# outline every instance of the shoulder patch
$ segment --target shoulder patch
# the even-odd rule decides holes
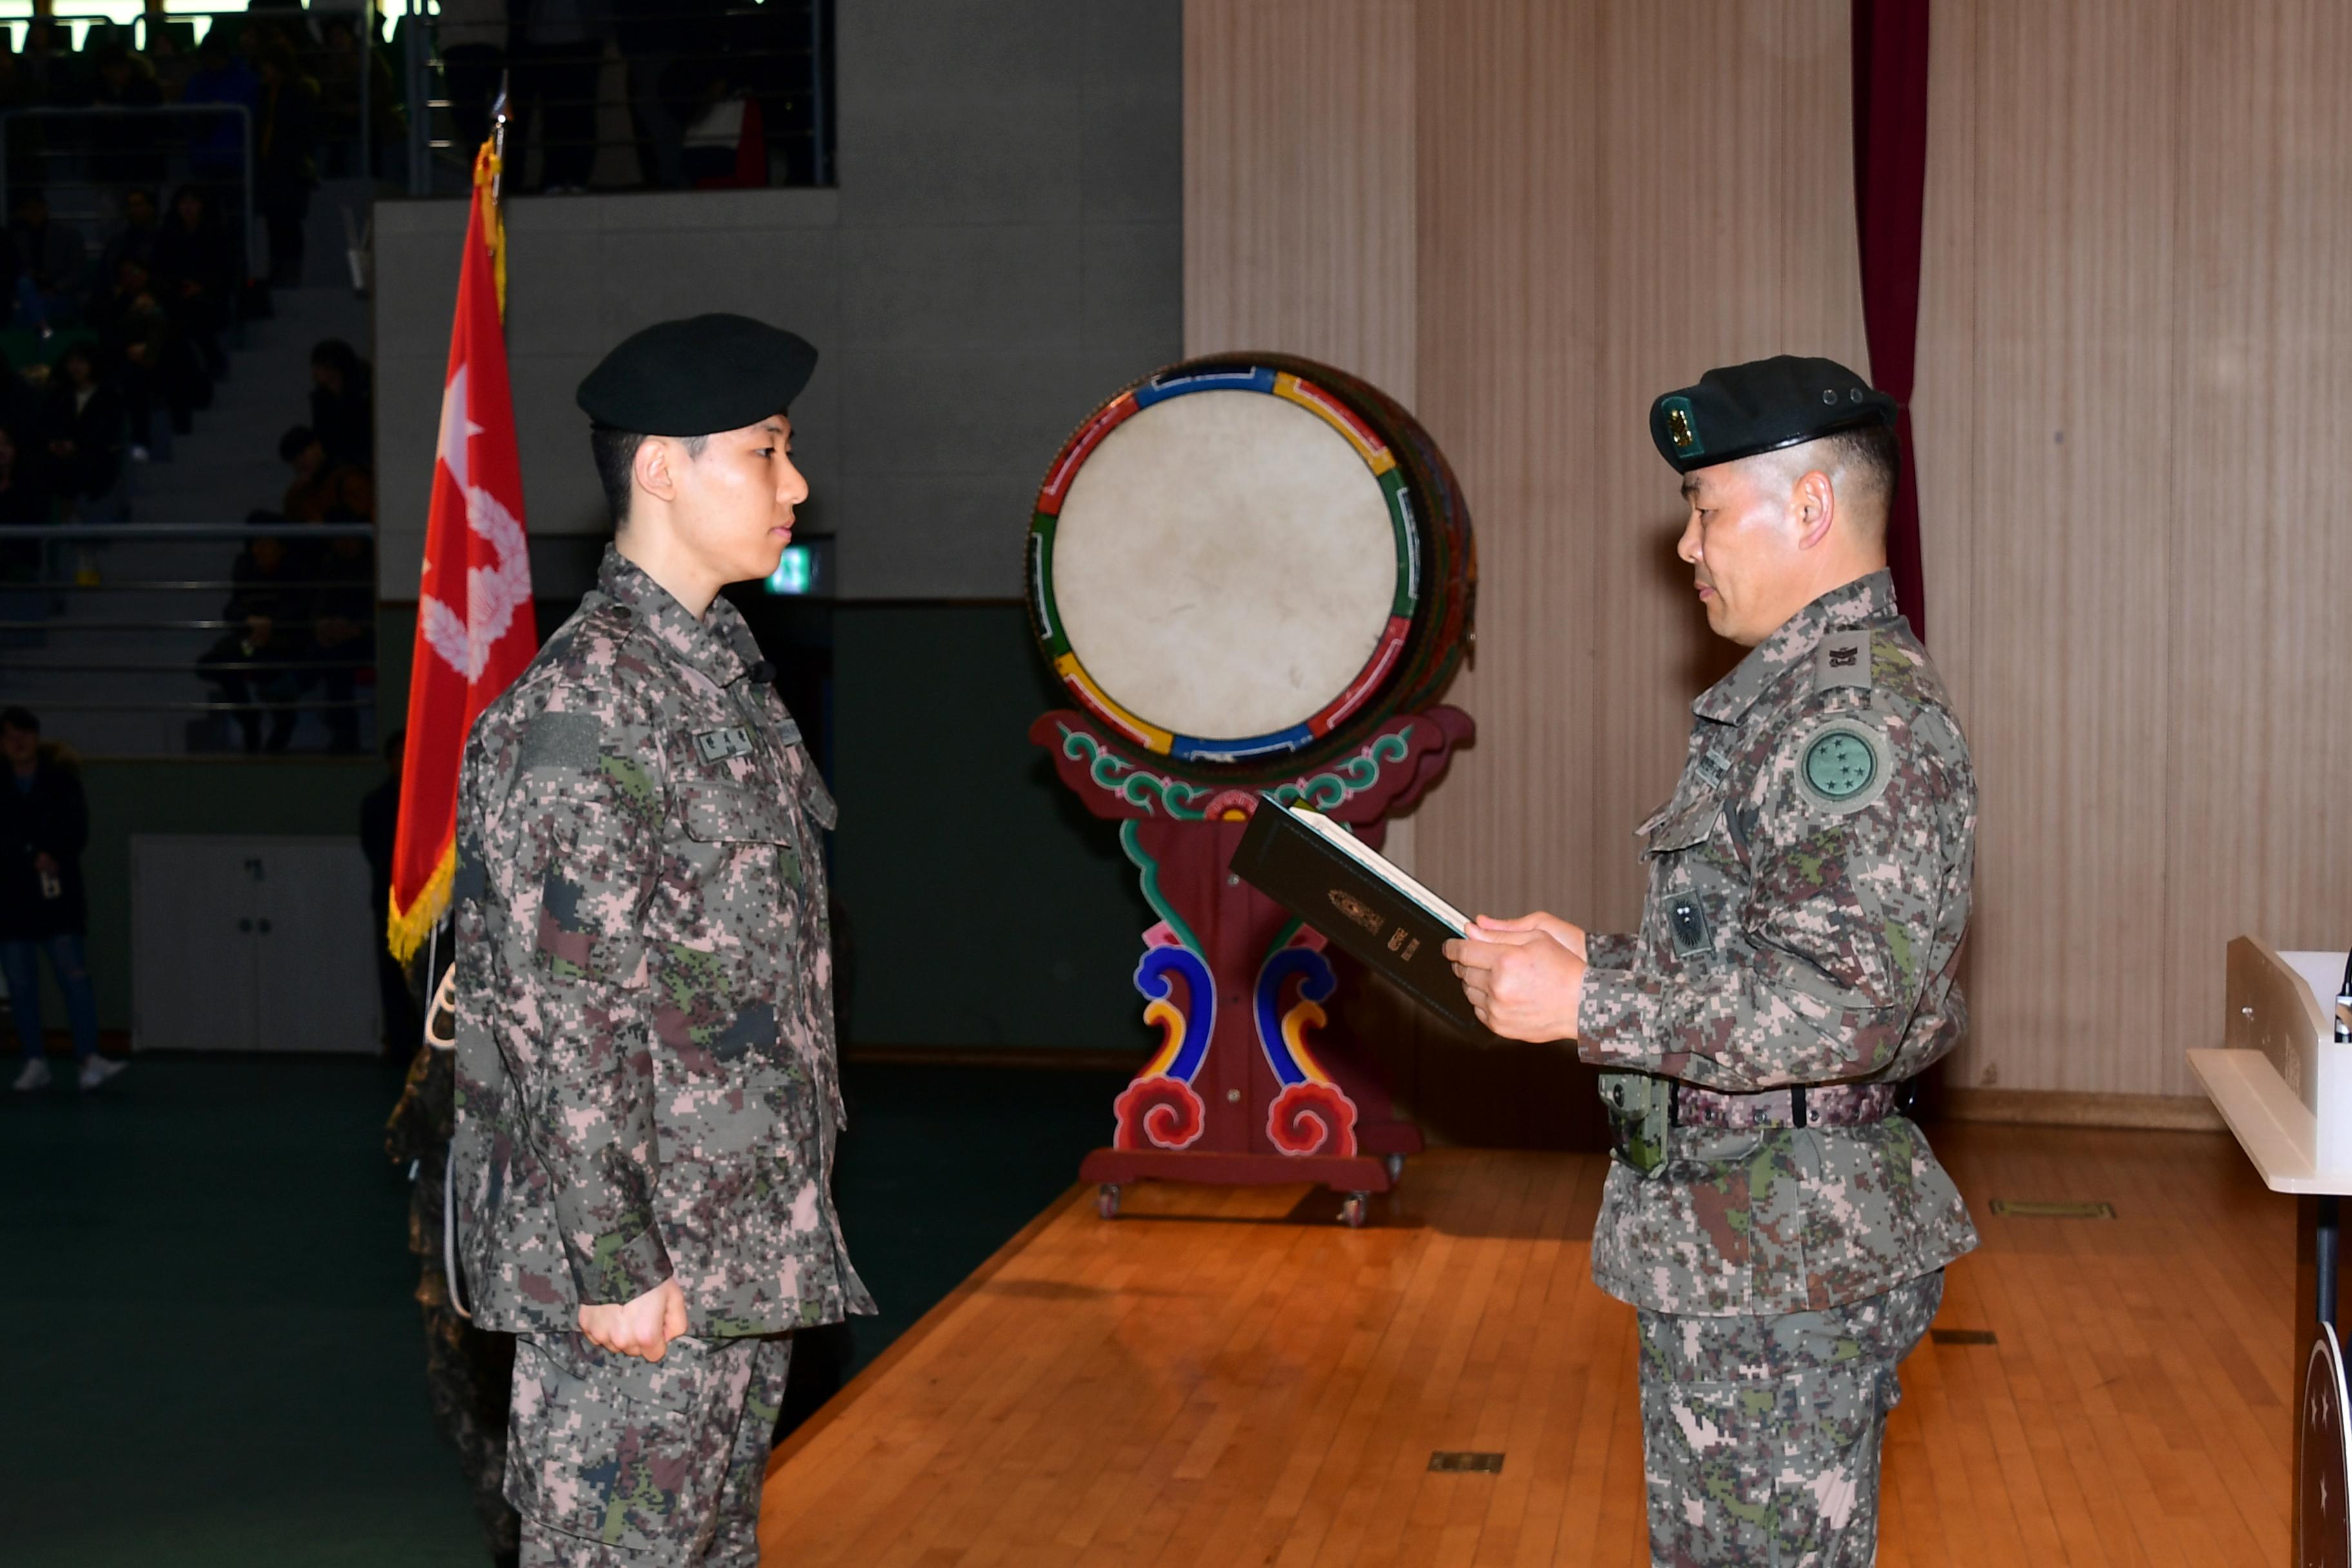
[[[1844,687],[1869,689],[1874,683],[1871,633],[1866,630],[1852,630],[1830,634],[1818,645],[1815,657],[1813,690],[1817,692]]]
[[[592,715],[572,711],[542,711],[530,721],[520,739],[517,765],[520,772],[551,770],[593,773],[599,769],[602,724]]]
[[[1894,759],[1885,735],[1870,725],[1838,720],[1815,731],[1806,742],[1798,763],[1798,782],[1809,803],[1833,815],[1845,815],[1864,809],[1883,795],[1892,778]]]

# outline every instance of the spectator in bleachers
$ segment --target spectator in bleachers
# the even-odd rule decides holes
[[[165,169],[154,120],[148,115],[100,120],[89,127],[91,174],[107,184],[161,179]],[[92,100],[95,106],[131,110],[151,110],[163,105],[163,94],[147,60],[121,43],[110,43],[88,52],[94,66]]]
[[[89,838],[89,816],[76,758],[68,747],[41,740],[38,718],[20,706],[0,710],[0,973],[4,973],[23,1062],[13,1088],[29,1093],[50,1084],[38,990],[40,960],[44,957],[65,1001],[81,1089],[94,1090],[128,1065],[99,1056],[97,1005],[86,959],[87,899],[80,861]]]
[[[121,390],[101,379],[96,352],[85,342],[69,345],[61,355],[44,405],[43,426],[51,482],[71,521],[94,521],[115,489],[124,457],[126,416]]]
[[[134,186],[122,195],[122,226],[108,237],[101,251],[99,265],[99,279],[102,284],[117,279],[121,263],[132,259],[152,269],[161,228],[154,190],[144,186]]]
[[[338,177],[360,172],[355,159],[362,141],[361,111],[364,95],[370,133],[380,170],[383,147],[397,143],[404,133],[396,81],[385,56],[373,49],[362,49],[352,14],[328,13],[320,23],[320,43],[305,61],[320,88],[320,141],[329,165],[322,172]],[[363,95],[361,71],[368,73]]]
[[[359,670],[372,664],[374,652],[375,573],[370,540],[355,536],[336,536],[314,551],[310,570],[318,585],[312,595],[310,652],[325,704],[320,711],[329,733],[331,752],[348,754],[360,751],[358,710],[352,706]],[[323,521],[342,523],[365,520],[341,512]]]
[[[243,107],[257,122],[262,89],[259,76],[229,45],[226,29],[216,22],[196,47],[196,65],[178,100],[189,106],[215,105]],[[221,113],[200,116],[192,126],[191,168],[199,180],[217,186],[227,186],[242,180],[244,174],[245,124],[236,116]]]
[[[475,152],[489,135],[492,106],[508,62],[509,23],[507,0],[442,0],[434,35],[442,62],[458,154],[470,165]]]
[[[16,437],[5,424],[0,424],[0,527],[43,524],[51,521],[52,506],[49,491],[39,482],[37,465],[26,461],[20,454]]]
[[[605,0],[519,0],[512,49],[513,120],[509,131],[509,168],[519,189],[529,172],[524,139],[530,134],[530,111],[537,110],[536,133],[541,143],[540,190],[548,195],[585,192],[595,156],[597,96],[607,21]]]
[[[89,281],[89,257],[82,236],[67,223],[50,218],[46,195],[37,187],[20,192],[13,205],[9,236],[19,271],[20,301],[29,297],[37,305],[40,324],[53,325],[77,319]]]
[[[254,124],[254,174],[256,204],[268,231],[270,265],[268,278],[273,286],[290,287],[300,284],[306,247],[304,230],[317,175],[314,159],[320,92],[317,83],[301,70],[293,46],[281,35],[271,33],[264,37],[257,50],[261,89],[260,105]]]
[[[181,103],[196,68],[194,58],[183,47],[178,32],[170,23],[150,16],[144,55],[165,102]]]
[[[152,264],[160,300],[183,340],[194,350],[210,381],[225,379],[228,366],[219,335],[227,322],[239,279],[236,250],[208,195],[200,185],[181,186],[156,238]],[[194,400],[200,407],[205,399],[200,395]]]
[[[333,459],[372,470],[373,452],[373,401],[372,369],[348,342],[329,338],[315,344],[311,353],[310,425]]]
[[[142,464],[152,457],[170,459],[173,435],[191,428],[186,392],[188,366],[178,362],[176,337],[163,309],[146,281],[146,269],[135,261],[124,261],[121,268],[130,293],[109,331],[109,341],[120,355],[131,459]]]
[[[270,721],[266,750],[275,753],[288,749],[299,715],[293,705],[301,687],[299,639],[310,610],[306,595],[297,585],[300,569],[285,539],[272,536],[251,537],[232,568],[233,592],[222,613],[232,626],[198,659],[199,674],[218,687],[249,754],[265,749],[260,719],[268,703]]]
[[[297,425],[282,437],[278,453],[296,473],[283,498],[282,515],[289,521],[372,521],[374,509],[372,481],[367,472],[355,465],[334,458],[312,428]]]
[[[50,521],[47,496],[33,479],[27,465],[19,461],[16,443],[4,426],[0,426],[0,581],[32,582],[40,578],[44,544],[38,537],[21,531]]]

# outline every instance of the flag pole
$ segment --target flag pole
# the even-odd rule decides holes
[[[492,179],[490,197],[495,209],[501,204],[506,137],[509,118],[509,74],[502,69],[499,87],[491,109],[491,146],[498,171]]]

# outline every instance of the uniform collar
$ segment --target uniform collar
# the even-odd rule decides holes
[[[1810,658],[1822,639],[1833,631],[1895,620],[1896,612],[1891,573],[1884,568],[1819,596],[1753,648],[1732,672],[1695,700],[1692,711],[1699,718],[1736,724],[1784,672]]]
[[[740,612],[723,596],[714,598],[704,618],[696,619],[668,591],[608,543],[599,570],[598,587],[604,595],[630,610],[639,625],[672,653],[723,688],[740,678],[761,658],[758,647]]]

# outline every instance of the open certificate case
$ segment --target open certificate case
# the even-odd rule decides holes
[[[1283,804],[1263,794],[1231,861],[1229,870],[1300,917],[1335,945],[1462,1029],[1476,1037],[1492,1038],[1477,1019],[1441,949],[1446,941],[1464,934],[1471,921],[1462,912],[1322,814]]]

